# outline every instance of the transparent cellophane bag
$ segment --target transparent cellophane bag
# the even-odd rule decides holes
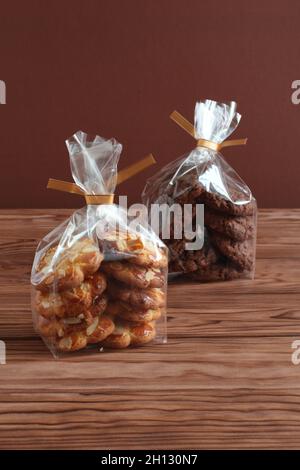
[[[143,202],[150,208],[151,204],[166,204],[170,207],[180,204],[183,215],[185,204],[191,205],[193,217],[192,223],[193,232],[197,233],[196,204],[202,204],[204,209],[204,226],[198,228],[203,233],[204,243],[200,250],[186,250],[187,237],[183,230],[178,236],[178,230],[173,230],[177,220],[171,219],[170,237],[164,238],[160,231],[160,235],[169,249],[169,273],[173,276],[180,274],[200,282],[229,280],[243,278],[253,278],[255,270],[256,232],[257,220],[257,204],[248,186],[225,160],[219,152],[203,146],[197,146],[195,149],[169,164],[148,180],[142,195]],[[196,104],[194,125],[196,138],[219,143],[223,142],[236,129],[241,117],[236,111],[236,103],[218,103],[209,99]],[[181,220],[181,227],[185,226]]]
[[[141,346],[152,342],[161,343],[166,342],[166,309],[168,257],[167,248],[146,223],[138,223],[133,219],[129,219],[125,210],[116,204],[92,204],[75,211],[68,219],[44,237],[37,247],[31,274],[33,320],[35,329],[56,358],[66,353],[93,349],[100,350],[123,349],[134,346]],[[98,136],[91,138],[79,131],[67,143],[70,156],[72,174],[76,184],[88,194],[99,195],[114,193],[117,179],[117,165],[122,148],[114,139],[106,140]]]

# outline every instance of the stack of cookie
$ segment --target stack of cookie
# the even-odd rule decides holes
[[[148,342],[156,336],[156,321],[165,317],[167,272],[168,262],[167,249],[141,237],[133,234],[119,232],[107,234],[101,245],[106,258],[111,259],[102,263],[101,269],[108,277],[108,304],[106,312],[116,322],[117,328],[103,343],[108,347],[119,348]]]
[[[164,240],[170,250],[170,261],[169,272],[187,273],[191,278],[201,281],[213,281],[252,277],[254,272],[255,256],[256,221],[257,206],[254,197],[249,202],[243,203],[244,194],[237,191],[231,191],[232,201],[216,192],[209,191],[199,182],[197,176],[189,175],[176,183],[176,190],[169,188],[168,198],[172,199],[172,203],[179,203],[182,207],[186,204],[200,204],[204,204],[204,245],[201,250],[189,251],[185,249],[186,238],[178,239]]]
[[[107,288],[106,276],[98,271],[104,257],[94,242],[87,237],[75,243],[70,247],[62,250],[57,245],[48,249],[41,258],[37,268],[40,281],[35,287],[33,301],[34,323],[38,332],[45,340],[50,349],[54,351],[73,351],[85,348],[88,344],[100,342],[113,332],[114,324],[108,316],[104,315],[107,305],[106,286]]]
[[[53,352],[70,352],[85,348],[90,344],[96,343],[111,348],[125,348],[131,345],[142,345],[154,339],[156,332],[155,324],[164,311],[167,268],[167,256],[164,250],[148,243],[147,247],[139,237],[133,238],[113,239],[109,239],[101,242],[101,246],[110,260],[104,261],[104,254],[98,243],[88,238],[84,238],[62,249],[57,245],[50,248],[43,254],[36,268],[39,280],[34,287],[33,303],[34,321],[36,329]]]

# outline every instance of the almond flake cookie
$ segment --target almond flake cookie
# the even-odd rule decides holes
[[[103,256],[95,242],[87,237],[76,242],[70,247],[66,247],[60,252],[59,246],[55,246],[48,249],[41,259],[38,265],[37,270],[42,280],[35,286],[38,290],[47,291],[53,289],[61,291],[78,287],[84,281],[85,277],[93,274],[98,270],[103,259]]]
[[[113,332],[102,342],[103,346],[108,348],[115,349],[122,349],[126,348],[130,346],[141,346],[148,343],[154,339],[156,334],[154,323],[133,323],[118,321]]]
[[[125,262],[113,261],[111,262],[106,262],[102,264],[102,269],[105,273],[109,275],[115,279],[124,283],[130,286],[136,287],[142,289],[150,287],[158,288],[163,286],[165,282],[165,277],[163,273],[157,268],[148,268],[140,266]]]
[[[38,313],[46,318],[49,318],[55,316],[62,318],[63,317],[76,316],[84,312],[88,309],[93,306],[95,299],[98,300],[106,288],[106,278],[104,274],[100,273],[96,273],[92,276],[90,276],[79,286],[59,293],[50,293],[37,290],[36,289],[35,296],[34,306]]]
[[[85,348],[89,344],[98,343],[102,341],[114,331],[115,326],[113,320],[107,316],[103,315],[98,315],[98,316],[83,320],[83,321],[74,318],[70,319],[46,319],[40,316],[38,317],[36,325],[39,333],[46,338],[49,338],[52,344],[57,350],[66,352],[73,351]]]
[[[114,255],[119,258],[123,255],[127,261],[142,266],[150,266],[156,268],[165,268],[168,264],[167,250],[148,240],[137,234],[123,231],[111,231],[104,234],[103,239],[98,241],[102,247],[105,254],[107,253],[110,258]]]
[[[109,302],[105,313],[113,317],[118,317],[123,320],[131,322],[146,323],[154,321],[160,318],[162,311],[160,308],[154,309],[142,310],[138,310],[125,302],[119,301]]]
[[[61,352],[72,352],[80,350],[86,348],[88,344],[87,337],[85,333],[81,331],[76,331],[63,338],[56,342],[53,342],[53,345],[56,349],[57,350]]]
[[[154,309],[164,307],[165,303],[165,294],[163,290],[158,288],[154,288],[140,289],[130,288],[123,285],[117,282],[108,284],[108,292],[111,300],[120,300],[129,304],[134,308],[143,310]]]

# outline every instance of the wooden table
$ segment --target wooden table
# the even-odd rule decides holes
[[[0,255],[1,267],[0,338],[7,343],[7,365],[0,365],[0,447],[10,449],[107,449],[125,449],[300,448],[300,367],[291,363],[292,341],[300,338],[300,209],[292,210],[260,210],[256,279],[252,281],[232,281],[227,283],[171,285],[169,289],[168,314],[168,344],[130,350],[99,353],[55,361],[32,329],[29,279],[34,250],[39,239],[68,215],[70,210],[0,210]]]

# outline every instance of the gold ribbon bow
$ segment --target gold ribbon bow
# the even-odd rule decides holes
[[[223,148],[231,146],[245,145],[247,142],[247,138],[242,139],[236,139],[226,140],[220,143],[217,143],[209,140],[201,139],[197,139],[197,147],[205,147],[216,151],[220,151]],[[194,138],[195,138],[195,129],[193,125],[185,118],[180,113],[175,110],[170,114],[170,118],[177,124]]]
[[[114,200],[114,194],[96,195],[88,194],[84,191],[78,186],[74,183],[64,181],[55,179],[49,178],[47,186],[47,189],[52,189],[79,195],[84,196],[87,204],[112,204]],[[125,181],[155,163],[156,163],[154,156],[150,154],[138,162],[137,162],[118,172],[117,179],[117,185]]]

